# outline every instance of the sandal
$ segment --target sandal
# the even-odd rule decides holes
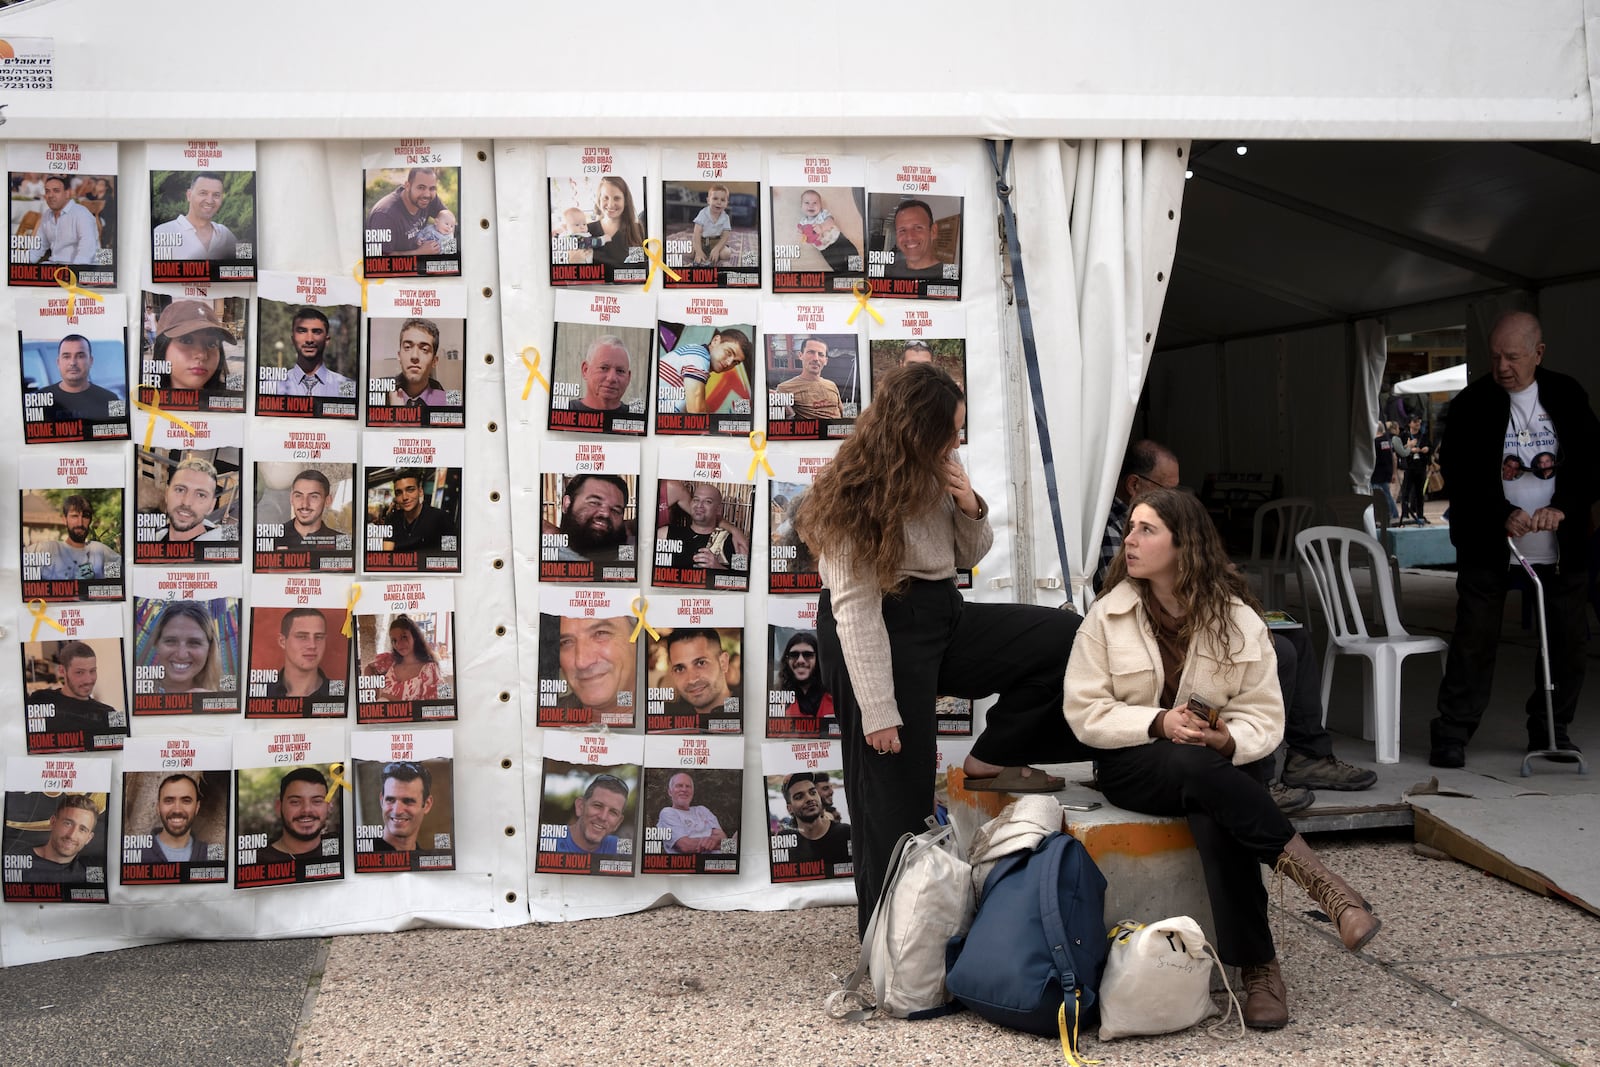
[[[1064,790],[1066,784],[1065,779],[1031,767],[1004,767],[999,773],[991,777],[977,778],[967,777],[962,787],[968,791],[1017,793],[1021,794],[1052,793]]]

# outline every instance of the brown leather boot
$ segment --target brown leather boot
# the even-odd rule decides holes
[[[1241,1012],[1245,1025],[1253,1029],[1272,1030],[1283,1028],[1289,1020],[1286,992],[1278,961],[1274,959],[1264,964],[1241,967],[1241,978],[1245,999]]]
[[[1324,866],[1301,835],[1295,834],[1278,858],[1275,870],[1290,877],[1316,901],[1333,922],[1345,947],[1356,952],[1373,938],[1381,927],[1381,921],[1372,914],[1364,898]]]

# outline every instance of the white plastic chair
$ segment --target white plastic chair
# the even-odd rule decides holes
[[[1294,553],[1295,536],[1311,523],[1316,506],[1310,498],[1286,497],[1264,503],[1256,511],[1253,519],[1252,550],[1246,573],[1251,576],[1260,575],[1262,580],[1261,596],[1264,607],[1282,609],[1286,606],[1288,576],[1293,573],[1298,583],[1301,603],[1306,602],[1304,579],[1299,569]],[[1263,543],[1266,522],[1270,518],[1276,518],[1274,536],[1265,553]]]
[[[1376,540],[1359,531],[1333,526],[1318,526],[1301,531],[1294,540],[1300,556],[1310,573],[1329,628],[1323,664],[1323,719],[1325,725],[1335,656],[1360,655],[1368,660],[1363,707],[1363,738],[1376,741],[1377,763],[1396,763],[1399,759],[1399,731],[1401,674],[1404,658],[1417,653],[1439,653],[1442,670],[1448,645],[1442,638],[1408,635],[1399,621],[1386,555]],[[1385,631],[1381,636],[1370,635],[1351,574],[1352,565],[1368,567],[1376,585]]]

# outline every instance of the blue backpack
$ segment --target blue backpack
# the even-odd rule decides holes
[[[1076,1062],[1076,1032],[1097,1017],[1097,989],[1109,950],[1103,912],[1106,881],[1081,843],[1067,833],[1055,832],[1032,851],[1016,852],[1001,859],[989,874],[976,917],[966,935],[951,938],[947,950],[947,990],[956,1000],[989,1020],[1011,1028],[1044,1035],[1060,1034],[1068,1064]]]

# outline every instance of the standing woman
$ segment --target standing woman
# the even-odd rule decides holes
[[[1073,739],[1060,714],[1061,677],[1079,618],[1067,612],[1027,605],[967,603],[955,586],[956,569],[973,567],[993,542],[986,503],[974,491],[955,453],[966,410],[961,390],[947,373],[930,364],[915,364],[890,371],[834,458],[803,497],[797,520],[799,534],[818,559],[823,585],[817,618],[823,676],[840,722],[846,792],[853,817],[851,838],[860,928],[863,932],[877,901],[894,845],[905,831],[920,832],[933,809],[936,762],[935,700],[941,695],[971,698],[999,695],[964,765],[969,788],[1043,793],[1063,789],[1063,781],[1021,763],[1086,759],[1089,753]]]
[[[1275,750],[1284,732],[1284,709],[1271,636],[1242,578],[1233,571],[1205,507],[1194,497],[1178,490],[1156,489],[1141,495],[1130,516],[1121,551],[1109,567],[1106,586],[1085,620],[1072,650],[1065,685],[1065,715],[1075,734],[1098,751],[1100,786],[1113,805],[1149,814],[1186,817],[1202,860],[1222,962],[1240,966],[1247,996],[1242,1015],[1250,1027],[1276,1029],[1288,1022],[1287,1001],[1268,923],[1267,896],[1258,865],[1274,866],[1306,889],[1332,919],[1346,948],[1357,951],[1381,926],[1360,896],[1324,867],[1277,807],[1267,789]],[[1190,708],[1193,697],[1217,709],[1216,723]]]

